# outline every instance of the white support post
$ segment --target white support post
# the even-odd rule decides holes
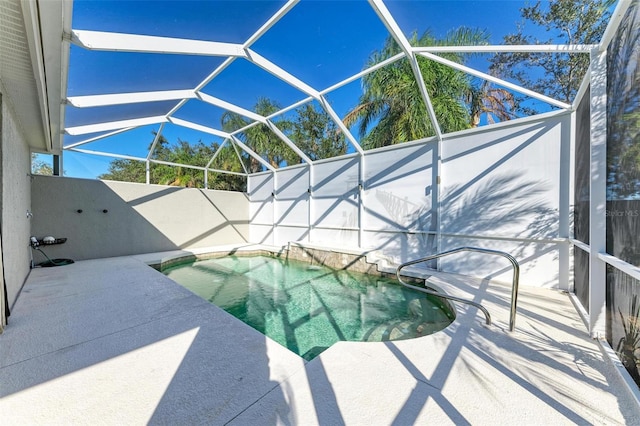
[[[559,289],[568,292],[570,285],[569,275],[570,271],[570,246],[569,241],[571,225],[570,216],[572,200],[572,181],[574,183],[571,165],[574,151],[572,149],[575,132],[575,111],[571,115],[571,122],[567,125],[562,124],[560,143],[560,177],[559,200],[559,233],[558,237],[563,239],[567,242],[559,243],[558,251],[559,253],[558,273]]]
[[[165,126],[165,123],[162,123],[159,128],[150,147],[146,157],[146,184],[149,185],[150,183],[150,165],[152,157],[156,147],[159,142]]]
[[[605,337],[606,315],[606,264],[597,254],[606,252],[606,144],[606,91],[607,87],[606,74],[606,51],[601,52],[594,48],[591,58],[591,140],[590,171],[590,225],[589,308],[589,330],[592,338]]]
[[[308,164],[309,169],[308,182],[308,239],[309,243],[314,243],[313,234],[313,219],[314,215],[313,202],[314,176],[314,167],[312,162]]]
[[[277,205],[277,171],[273,168],[273,175],[272,198],[271,196],[272,204],[273,223],[272,228],[272,245],[278,245],[277,232],[277,216],[278,212]]]
[[[572,225],[574,222],[576,205],[575,204],[575,192],[576,172],[577,165],[576,161],[577,137],[577,112],[575,107],[571,115],[571,127],[569,165],[569,204],[568,219],[569,223],[568,238],[569,243],[567,247],[569,259],[567,265],[567,285],[566,290],[571,293],[575,293],[575,250],[577,250],[571,242],[575,240],[575,230]],[[560,286],[562,289],[562,284],[560,281]]]
[[[443,164],[442,159],[442,145],[443,141],[437,138],[436,149],[438,151],[433,153],[432,163],[434,168],[434,171],[432,175],[432,189],[431,194],[432,198],[432,210],[435,203],[436,227],[435,231],[436,249],[435,253],[440,253],[443,249],[442,245],[441,204]],[[440,270],[440,259],[436,258],[436,270]]]
[[[365,205],[365,192],[366,170],[365,154],[361,153],[359,157],[359,168],[358,191],[359,208],[358,221],[358,248],[364,248],[365,244],[364,238],[365,216],[366,212]]]

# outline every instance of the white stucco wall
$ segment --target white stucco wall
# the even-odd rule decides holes
[[[171,187],[165,186],[45,176],[35,176],[32,183],[33,225],[32,231],[34,236],[41,238],[48,235],[68,238],[65,244],[47,247],[42,250],[50,257],[79,260],[171,250],[182,248],[194,248],[218,245],[243,243],[248,241],[249,202],[245,193]],[[36,253],[36,261],[45,260],[41,253]]]
[[[31,208],[31,199],[29,171],[30,167],[30,152],[22,130],[11,107],[11,101],[7,96],[3,96],[2,105],[2,162],[0,169],[2,176],[2,209],[1,213],[2,231],[2,244],[4,275],[7,286],[9,305],[13,304],[30,270],[29,251],[28,244],[31,224],[26,214]],[[0,93],[2,88],[0,83]]]

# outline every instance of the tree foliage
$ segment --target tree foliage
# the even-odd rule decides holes
[[[516,111],[518,110],[519,102],[517,98],[509,91],[505,89],[497,87],[493,87],[491,83],[485,80],[480,83],[473,83],[469,90],[466,99],[470,114],[470,121],[471,127],[478,127],[480,123],[482,116],[486,116],[486,121],[490,124],[510,120],[516,117]]]
[[[324,109],[316,107],[312,104],[306,104],[296,109],[293,118],[282,118],[274,122],[275,126],[312,160],[331,157],[346,154],[346,143],[344,134],[340,131],[337,125]],[[274,168],[290,165],[299,164],[303,159],[291,148],[266,124],[259,124],[250,127],[237,135],[245,144]],[[250,121],[237,113],[227,112],[222,117],[222,126],[224,130],[230,132],[248,126]],[[280,110],[281,106],[274,101],[267,98],[260,98],[254,107],[255,112],[266,117]],[[253,157],[245,157],[250,172],[262,171],[262,165]]]
[[[53,169],[51,165],[50,165],[35,153],[31,153],[31,173],[38,175],[53,175]]]
[[[344,133],[340,130],[335,122],[323,108],[317,108],[312,104],[307,104],[296,109],[296,117],[290,125],[289,137],[311,160],[315,160],[337,156],[345,154],[347,150],[347,145]]]
[[[617,35],[609,47],[607,55],[608,80],[607,85],[607,140],[608,196],[612,199],[640,199],[640,52],[638,48],[640,41],[640,7],[634,3],[618,29]]]
[[[430,119],[410,62],[406,59],[402,59],[372,72],[363,77],[363,93],[357,106],[347,113],[343,121],[348,126],[357,125],[361,143],[367,149],[424,138],[435,134],[435,128]],[[485,85],[478,86],[463,72],[423,57],[417,56],[417,63],[441,130],[446,133],[470,128],[479,122],[479,115],[486,114],[491,104],[486,104],[480,95],[488,93],[489,87]],[[425,31],[419,38],[415,32],[409,40],[412,46],[464,45],[474,45],[487,44],[489,37],[485,31],[462,27],[448,33],[444,39],[438,39],[429,31]],[[368,60],[367,68],[388,59],[401,51],[394,39],[389,37],[382,49],[373,53]],[[469,55],[454,53],[446,53],[441,56],[458,63],[464,63]],[[494,103],[500,103],[505,111],[509,109],[509,97],[503,93],[502,97],[495,96]],[[505,112],[502,117],[509,117]]]
[[[275,168],[285,165],[295,164],[300,162],[300,157],[278,137],[268,125],[261,123],[248,128],[243,132],[236,136],[253,151],[259,155],[268,163]],[[221,118],[221,122],[223,130],[231,132],[249,125],[251,121],[239,114],[232,112],[225,112]],[[267,98],[259,98],[253,110],[258,114],[267,117],[280,110],[281,106],[276,102]],[[253,157],[248,157],[248,170],[252,173],[261,171],[263,168],[259,161]],[[288,131],[291,125],[287,120],[277,121],[277,127],[282,131]]]
[[[615,1],[611,0],[553,0],[540,2],[520,8],[524,23],[519,26],[518,32],[504,36],[504,43],[509,45],[560,44],[597,44],[606,28],[610,15],[609,9]],[[498,77],[512,79],[519,82],[522,86],[566,103],[571,103],[589,66],[589,54],[584,54],[515,52],[517,53],[498,53],[491,60],[491,72]],[[539,34],[549,34],[546,38]],[[533,29],[536,35],[528,32]],[[538,67],[541,71],[535,72]]]
[[[150,159],[187,165],[204,166],[209,162],[219,148],[218,144],[207,145],[199,140],[195,145],[179,139],[175,145],[170,145],[166,138],[161,135]],[[165,185],[200,188],[204,188],[204,170],[157,163],[151,162],[150,167],[150,183]],[[99,179],[124,181],[142,183],[146,182],[146,163],[141,161],[125,159],[116,159],[111,162],[107,173],[98,176]],[[215,189],[244,191],[246,186],[245,179],[240,176],[210,172],[208,178],[208,188]],[[227,171],[242,172],[241,163],[231,161],[236,154],[231,146],[224,146],[216,159],[225,166]]]
[[[273,167],[297,164],[303,160],[276,133],[281,132],[296,142],[298,147],[313,160],[346,154],[346,141],[344,135],[324,109],[308,104],[296,109],[294,119],[283,119],[274,122],[277,130],[264,123],[249,125],[253,122],[241,115],[227,111],[221,118],[222,128],[229,133],[247,127],[243,132],[238,133],[237,137],[253,151]],[[263,171],[263,167],[259,160],[234,146],[232,141],[228,141],[221,147],[217,144],[207,145],[201,141],[194,144],[179,139],[175,145],[170,145],[166,138],[161,135],[150,158],[157,161],[204,167],[213,159],[210,169],[243,173],[245,170],[251,173]],[[150,167],[150,182],[157,184],[188,187],[204,187],[204,171],[187,167],[163,164],[152,161]],[[111,162],[107,173],[99,176],[100,179],[116,180],[142,183],[146,182],[146,163],[141,161],[127,159],[116,159]],[[246,179],[241,176],[208,171],[208,187],[212,189],[246,191]],[[277,103],[267,98],[260,98],[255,106],[255,112],[266,117],[282,109]]]

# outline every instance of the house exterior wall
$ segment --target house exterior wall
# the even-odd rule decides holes
[[[1,105],[1,159],[0,171],[1,177],[1,206],[2,244],[2,264],[4,271],[4,279],[6,283],[9,306],[14,303],[30,270],[29,248],[28,244],[31,224],[27,214],[31,207],[30,177],[28,173],[30,166],[30,152],[27,141],[11,105],[11,99],[3,95]],[[4,91],[0,81],[0,94]]]

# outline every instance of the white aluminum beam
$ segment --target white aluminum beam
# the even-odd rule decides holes
[[[265,167],[269,170],[275,173],[276,169],[272,166],[254,151],[246,145],[235,136],[230,134],[231,139],[239,146],[249,155],[255,159],[259,162]]]
[[[266,124],[276,136],[280,139],[299,156],[308,164],[312,164],[312,160],[293,142],[271,121],[267,120]]]
[[[290,0],[264,23],[243,45],[244,48],[247,48],[260,38],[263,35],[284,16],[300,1],[298,0]]]
[[[222,149],[229,139],[224,139],[222,143],[221,143],[216,151],[208,162],[205,167],[208,169],[211,165],[215,159],[220,154]]]
[[[369,3],[383,23],[391,35],[396,41],[407,56],[411,56],[410,54],[412,47],[409,42],[382,0],[369,0]]]
[[[210,171],[218,173],[230,174],[235,175],[242,176],[246,176],[244,173],[234,172],[216,169],[209,169],[205,167],[199,166],[195,166],[182,163],[177,163],[159,160],[150,160],[151,163],[166,165],[176,167],[182,167],[196,170],[205,171]]]
[[[209,83],[222,72],[230,65],[231,65],[236,58],[234,57],[229,57],[204,79],[201,83],[196,86],[195,91],[199,91],[205,87]]]
[[[181,163],[177,163],[161,160],[157,160],[153,159],[149,161],[155,164],[158,164],[172,166],[181,167],[198,170],[205,171],[206,169],[205,167],[201,166],[197,166]]]
[[[458,63],[427,52],[421,52],[420,55],[429,59],[486,80],[534,98],[563,109],[570,109],[571,105],[568,104],[538,93],[482,72]]]
[[[162,123],[159,129],[156,133],[154,140],[149,150],[146,159],[151,161],[151,157],[154,151],[156,146],[162,135],[163,130],[166,123]]]
[[[63,149],[69,149],[73,148],[89,143],[112,136],[129,131],[130,130],[134,129],[134,127],[128,127],[111,132],[98,136],[88,139],[71,144],[64,146]]]
[[[225,139],[220,145],[214,154],[205,167],[206,170],[219,173],[225,173],[243,176],[247,176],[249,174],[244,164],[240,158],[240,154],[238,153],[237,149],[232,142],[231,145],[236,153],[240,161],[240,163],[245,173],[234,172],[230,171],[224,171],[220,169],[210,168],[211,165],[215,159],[220,153],[222,149],[227,142],[232,139]]]
[[[188,99],[183,99],[166,114],[167,117],[171,117],[174,114],[183,106],[188,102]]]
[[[233,135],[237,135],[244,132],[250,128],[251,128],[260,124],[262,124],[260,122],[256,121],[254,121],[239,129],[235,130],[229,134]],[[266,118],[269,119],[269,117]]]
[[[598,257],[605,262],[610,265],[633,278],[640,281],[640,267],[630,264],[614,256],[604,253],[598,253]]]
[[[327,112],[331,117],[336,124],[347,138],[351,144],[356,150],[360,155],[364,155],[364,151],[358,142],[355,138],[350,131],[342,121],[334,110],[324,96],[321,96],[319,100],[322,106]]]
[[[573,101],[572,105],[572,109],[576,111],[585,94],[590,85],[591,65],[590,65],[576,94]]]
[[[299,0],[290,0],[278,11],[257,31],[241,46],[244,48],[248,48],[283,17]],[[195,90],[199,91],[203,88],[225,69],[235,60],[235,57],[229,57],[198,85]]]
[[[601,52],[605,51],[618,30],[620,24],[632,2],[632,0],[620,0],[617,5],[611,17],[599,44],[598,47],[598,51]]]
[[[99,156],[137,161],[143,162],[147,161],[145,158],[127,155],[111,153],[106,152],[89,150],[77,148],[68,149],[68,151],[78,152],[81,153]]]
[[[278,11],[255,33],[242,45],[242,49],[247,49],[284,16],[299,0],[290,0]],[[201,93],[200,91],[231,64],[232,64],[236,57],[229,57],[220,65],[202,81],[195,87],[194,91],[197,93]],[[187,101],[182,101],[166,115],[171,116],[177,112]]]
[[[196,170],[205,171],[209,171],[217,173],[221,173],[242,176],[247,176],[243,173],[235,172],[216,169],[210,169],[200,166],[195,166],[182,163],[177,163],[159,160],[150,160],[151,163],[158,164],[166,165],[176,167],[182,167]]]
[[[368,68],[331,86],[330,87],[320,91],[320,94],[323,95],[335,90],[360,78],[378,69],[388,65],[397,61],[405,57],[405,53],[399,53],[395,55]]]
[[[164,116],[153,116],[155,117],[150,117],[127,120],[116,121],[101,123],[79,126],[65,128],[65,132],[70,135],[78,135],[87,134],[126,128],[137,127],[153,124],[158,124],[166,122],[167,118]]]
[[[247,174],[239,172],[236,172],[219,169],[208,168],[207,171],[208,172],[219,173],[224,174],[228,174],[238,176],[246,177],[248,175]]]
[[[431,101],[412,47],[393,17],[382,0],[369,0],[370,5],[372,6],[376,13],[394,38],[398,43],[409,61],[415,78],[424,102],[436,136],[438,140],[442,140],[442,133]]]
[[[231,142],[231,146],[232,146],[243,169],[246,175],[249,175],[249,172],[246,167],[239,151],[237,145],[236,147],[235,143]]]
[[[313,88],[265,58],[250,49],[246,49],[248,59],[253,63],[271,74],[284,81],[306,94],[316,99],[320,96],[318,91]]]
[[[73,106],[79,108],[141,103],[195,98],[197,94],[192,90],[167,90],[169,91],[137,92],[113,94],[78,96],[67,97],[67,102]]]
[[[72,151],[92,155],[114,158],[131,160],[135,161],[146,162],[148,161],[155,164],[159,164],[177,167],[182,167],[190,169],[205,171],[208,170],[213,172],[243,176],[247,176],[243,173],[214,169],[207,169],[204,167],[158,160],[148,160],[144,158],[133,156],[111,153],[74,148],[69,150]]]
[[[72,42],[87,49],[94,50],[151,53],[174,54],[210,56],[247,57],[242,45],[238,44],[155,36],[83,30],[72,30]]]
[[[224,138],[228,138],[230,136],[229,133],[198,124],[185,120],[173,117],[168,117],[168,121],[173,124],[189,128]]]
[[[204,168],[208,171],[219,173],[223,173],[237,175],[247,177],[248,173],[241,160],[240,161],[244,171],[244,173],[235,172],[229,171],[225,171],[220,169],[212,168],[210,167],[214,160],[220,153],[225,144],[231,140],[226,138],[220,145],[212,157]],[[238,152],[235,146],[231,142],[231,145],[234,149],[237,155],[239,156]],[[205,180],[207,179],[205,174]]]
[[[257,121],[264,123],[266,122],[266,118],[249,110],[242,108],[230,103],[202,92],[199,92],[195,95],[202,101],[210,104],[230,111],[244,116]]]
[[[457,53],[497,53],[502,52],[527,53],[588,53],[597,45],[580,45],[558,44],[550,45],[545,44],[543,45],[492,45],[458,46],[426,46],[412,47],[413,52],[446,53],[444,52]]]
[[[312,97],[308,97],[306,98],[301,100],[297,102],[279,110],[273,113],[266,117],[269,120],[284,114],[287,112],[295,109],[306,104],[307,103],[312,101],[315,99]]]
[[[163,130],[166,123],[162,123],[159,128],[149,149],[146,157],[145,172],[146,180],[146,184],[149,185],[151,178],[151,171],[150,169],[151,157],[160,138]]]
[[[352,76],[328,88],[324,89],[318,93],[322,96],[358,79],[365,75],[405,57],[405,53],[400,53]],[[270,120],[287,112],[295,109],[315,99],[312,95],[291,105],[281,109],[263,118]],[[232,134],[237,134],[257,124],[258,123],[250,123],[250,124],[240,129],[234,131]]]

